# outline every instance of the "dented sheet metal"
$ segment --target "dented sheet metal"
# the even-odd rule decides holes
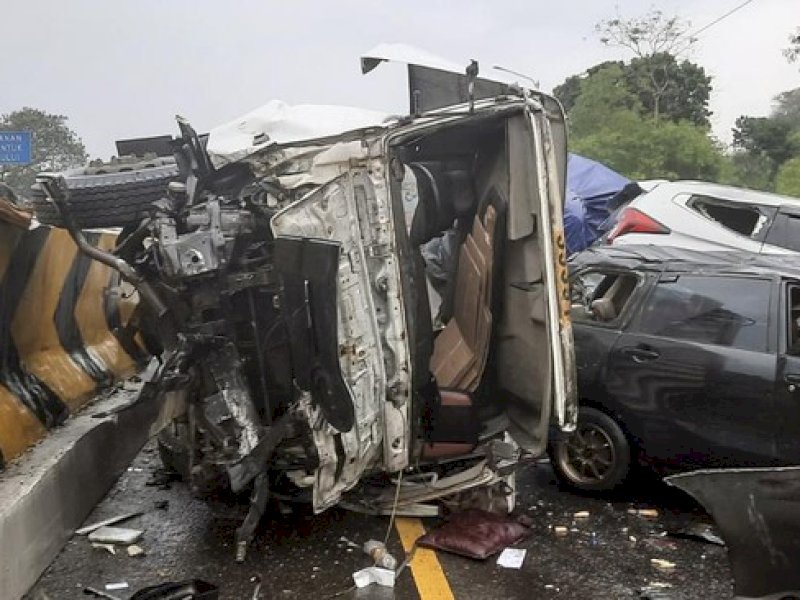
[[[290,105],[278,100],[273,100],[235,120],[211,129],[207,149],[213,163],[218,167],[242,159],[255,152],[274,145],[282,145],[329,137],[347,132],[382,127],[389,115],[385,113],[358,108],[328,105]]]
[[[703,470],[666,477],[664,481],[692,495],[713,517],[728,548],[728,554],[733,574],[736,597],[743,599],[777,599],[800,597],[800,467],[779,467],[775,468],[756,468]]]

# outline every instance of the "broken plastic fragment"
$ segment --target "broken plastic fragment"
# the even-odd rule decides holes
[[[113,583],[105,584],[105,589],[108,591],[127,589],[130,585],[126,582],[119,582]]]
[[[116,553],[115,547],[112,544],[94,543],[92,545],[93,548],[102,549],[108,551],[110,554],[115,555]]]
[[[670,570],[675,568],[675,563],[669,561],[664,559],[656,558],[651,558],[650,561],[653,566],[660,569],[666,570]]]
[[[141,510],[133,512],[127,513],[106,519],[83,527],[76,530],[75,533],[79,535],[85,535],[102,527],[115,524],[142,514]]]
[[[497,565],[502,567],[516,569],[520,569],[524,561],[526,554],[526,549],[505,548],[497,559]]]
[[[362,588],[375,583],[384,587],[394,587],[395,581],[395,572],[388,569],[372,566],[353,573],[353,579],[357,588]]]
[[[565,526],[555,526],[553,529],[556,535],[561,536],[566,536],[568,532],[568,528]]]
[[[143,532],[140,530],[104,526],[96,530],[89,534],[88,538],[91,542],[126,545],[133,544],[141,538]]]
[[[127,552],[130,557],[134,557],[143,556],[145,553],[144,549],[137,545],[134,544],[127,547]]]
[[[590,515],[589,511],[579,511],[573,514],[574,518],[579,519],[584,519],[589,517]]]

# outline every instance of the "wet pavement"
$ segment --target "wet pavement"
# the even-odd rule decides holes
[[[558,488],[548,463],[531,462],[519,470],[517,512],[532,517],[531,536],[514,547],[528,550],[521,570],[497,567],[494,557],[481,562],[442,553],[436,553],[447,582],[431,592],[430,582],[416,582],[408,568],[401,573],[393,590],[374,586],[353,590],[351,573],[368,566],[368,558],[347,541],[360,545],[370,539],[384,540],[389,518],[366,516],[336,509],[315,516],[305,509],[265,518],[243,564],[234,563],[233,534],[247,506],[210,505],[194,498],[180,481],[157,486],[152,474],[161,465],[153,444],[147,445],[86,523],[139,509],[145,513],[121,525],[145,530],[140,545],[147,554],[133,558],[119,545],[114,556],[104,549],[92,548],[86,537],[74,536],[27,596],[29,600],[88,598],[81,593],[85,585],[103,590],[106,583],[126,582],[129,588],[111,593],[126,600],[139,588],[167,581],[200,578],[220,586],[220,599],[321,599],[338,598],[420,600],[455,598],[459,600],[537,598],[601,599],[638,598],[641,587],[665,583],[664,598],[677,600],[731,598],[732,584],[724,547],[663,534],[669,530],[712,521],[695,505],[677,492],[651,481],[611,501],[572,494]],[[404,555],[397,531],[393,527],[388,547],[401,561]],[[664,572],[651,564],[652,557],[675,563],[675,568]],[[657,508],[657,518],[647,518],[629,512],[641,508]],[[567,527],[567,535],[557,535],[554,526]],[[588,518],[574,518],[577,511],[589,511]],[[437,520],[425,519],[425,528],[434,527]],[[419,569],[414,576],[425,578],[427,570]]]

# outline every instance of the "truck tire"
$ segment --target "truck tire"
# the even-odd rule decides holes
[[[166,195],[169,183],[179,179],[179,170],[173,159],[157,159],[149,162],[78,169],[62,173],[67,186],[72,215],[80,228],[122,227],[140,222],[149,212],[152,203]],[[40,223],[61,227],[65,226],[57,209],[38,185],[33,185],[31,192],[31,204]]]

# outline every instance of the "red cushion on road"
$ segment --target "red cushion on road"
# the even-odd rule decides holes
[[[484,559],[521,540],[528,533],[528,529],[518,522],[508,517],[477,509],[472,509],[453,515],[447,523],[421,537],[417,542],[420,546],[449,552],[476,559]]]

